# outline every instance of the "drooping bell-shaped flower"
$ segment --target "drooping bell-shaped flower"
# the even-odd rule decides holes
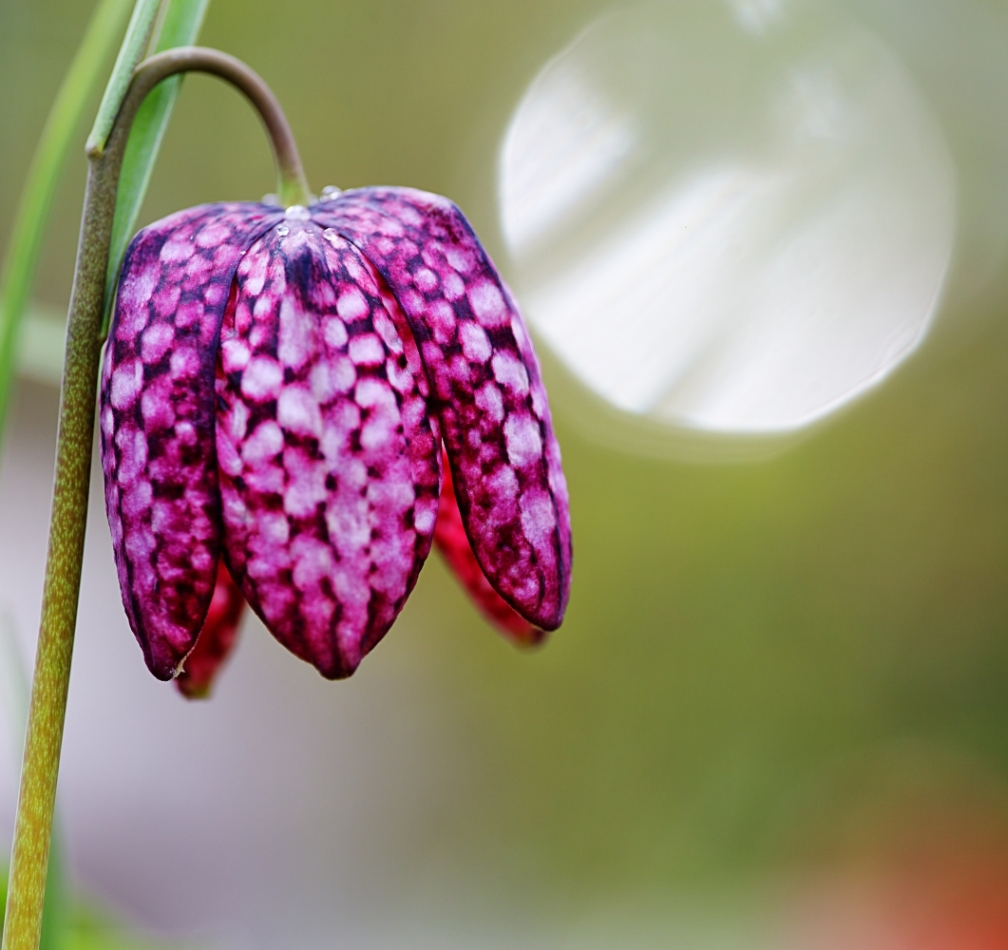
[[[569,593],[571,544],[567,491],[535,355],[517,307],[462,213],[445,198],[409,189],[367,188],[287,211],[259,203],[207,205],[177,213],[139,232],[125,258],[102,374],[100,425],[107,508],[126,613],[153,674],[167,680],[182,671],[210,610],[221,559],[246,600],[278,640],[329,678],[347,677],[390,627],[414,585],[438,527],[438,544],[484,611],[517,640],[532,641],[561,624]],[[442,445],[452,471],[442,472]]]

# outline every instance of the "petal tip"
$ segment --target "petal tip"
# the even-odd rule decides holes
[[[205,620],[193,647],[178,663],[174,672],[174,683],[181,695],[188,699],[205,699],[210,697],[218,676],[234,648],[245,607],[245,601],[222,559],[218,565],[217,578],[209,609]]]

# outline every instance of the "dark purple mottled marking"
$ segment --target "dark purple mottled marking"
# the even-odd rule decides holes
[[[408,319],[430,380],[450,463],[459,506],[477,561],[498,593],[527,620],[548,631],[561,623],[568,598],[572,551],[567,490],[538,365],[518,309],[461,211],[445,198],[411,189],[367,188],[349,192],[312,208],[313,219],[356,244],[384,278]]]
[[[101,383],[100,428],[107,511],[125,610],[152,672],[161,679],[171,678],[194,643],[213,595],[221,535],[214,440],[214,368],[218,334],[236,267],[247,246],[283,214],[259,204],[221,204],[198,207],[177,213],[143,230],[130,246],[121,275],[115,312],[106,349]]]

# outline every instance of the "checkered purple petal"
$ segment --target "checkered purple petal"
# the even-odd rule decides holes
[[[120,279],[117,300],[104,358],[100,403],[100,438],[107,511],[125,610],[152,673],[169,680],[195,642],[213,594],[221,537],[214,439],[214,366],[218,335],[236,268],[247,246],[283,214],[260,204],[216,204],[193,208],[170,216],[141,231],[130,245]]]
[[[217,447],[227,563],[243,594],[278,640],[329,678],[348,677],[397,617],[429,551],[436,521],[440,479],[439,432],[427,409],[419,360],[409,353],[396,327],[395,301],[383,302],[378,274],[351,243],[305,219],[294,217],[265,234],[246,254],[237,270],[234,303],[224,319],[217,369]]]
[[[476,559],[494,588],[527,620],[546,631],[561,624],[568,597],[572,555],[568,495],[546,397],[528,334],[514,301],[460,210],[446,198],[410,189],[365,187],[312,207],[312,218],[355,243],[383,277],[407,317],[429,379],[449,457],[460,510]]]

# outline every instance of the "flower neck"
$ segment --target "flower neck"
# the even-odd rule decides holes
[[[188,72],[201,72],[217,76],[234,86],[245,95],[262,119],[273,152],[278,178],[277,194],[284,207],[299,204],[308,206],[312,199],[295,140],[280,104],[265,82],[252,70],[238,59],[217,50],[200,47],[177,47],[152,56],[138,66],[116,120],[115,129],[120,135],[112,135],[104,149],[93,147],[89,152],[89,157],[95,159],[116,149],[124,150],[130,127],[144,99],[157,84],[173,75]]]

